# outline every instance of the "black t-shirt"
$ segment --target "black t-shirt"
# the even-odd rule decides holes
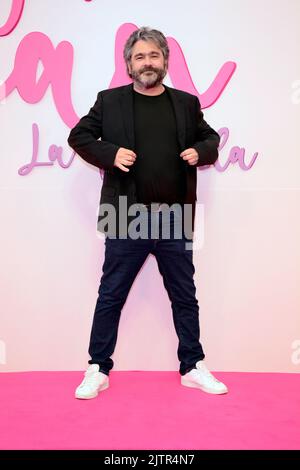
[[[161,94],[156,96],[144,95],[133,90],[134,96],[135,152],[137,157],[132,169],[136,184],[137,190],[137,201],[140,203],[149,204],[152,202],[161,202],[169,204],[177,202],[183,203],[185,192],[185,175],[184,162],[180,156],[180,150],[177,137],[176,126],[176,121],[172,103],[166,90]]]

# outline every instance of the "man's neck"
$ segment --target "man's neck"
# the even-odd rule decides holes
[[[155,96],[159,95],[163,93],[165,89],[162,83],[152,88],[146,88],[142,87],[135,82],[134,81],[133,87],[135,91],[142,94],[151,96]]]

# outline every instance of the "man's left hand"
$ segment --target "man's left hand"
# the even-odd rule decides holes
[[[199,157],[199,155],[197,151],[193,148],[189,148],[180,153],[180,158],[181,156],[183,160],[188,161],[186,162],[190,165],[194,165],[197,164]]]

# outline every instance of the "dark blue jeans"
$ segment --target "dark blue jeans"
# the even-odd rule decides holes
[[[118,238],[105,237],[105,257],[103,265],[103,272],[100,283],[90,338],[89,353],[91,357],[89,363],[96,363],[100,365],[100,371],[108,375],[114,364],[111,358],[115,348],[121,311],[134,280],[149,254],[152,253],[156,258],[161,275],[171,303],[174,325],[179,340],[177,353],[180,364],[179,373],[183,375],[194,367],[197,361],[202,360],[205,356],[200,342],[199,311],[198,302],[195,295],[193,255],[192,249],[186,249],[187,241],[192,247],[192,241],[187,239],[184,234],[179,238],[174,237],[174,229],[177,223],[175,215],[171,212],[169,222],[171,235],[167,240],[162,234],[162,212],[146,212],[144,216],[150,232],[151,223],[155,222],[154,234],[146,239]]]

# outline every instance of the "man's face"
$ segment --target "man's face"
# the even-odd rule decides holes
[[[132,55],[130,63],[128,65],[133,81],[135,82],[143,88],[152,88],[160,84],[167,72],[167,68],[162,51],[156,45],[153,41],[138,40],[135,44],[132,51]]]

